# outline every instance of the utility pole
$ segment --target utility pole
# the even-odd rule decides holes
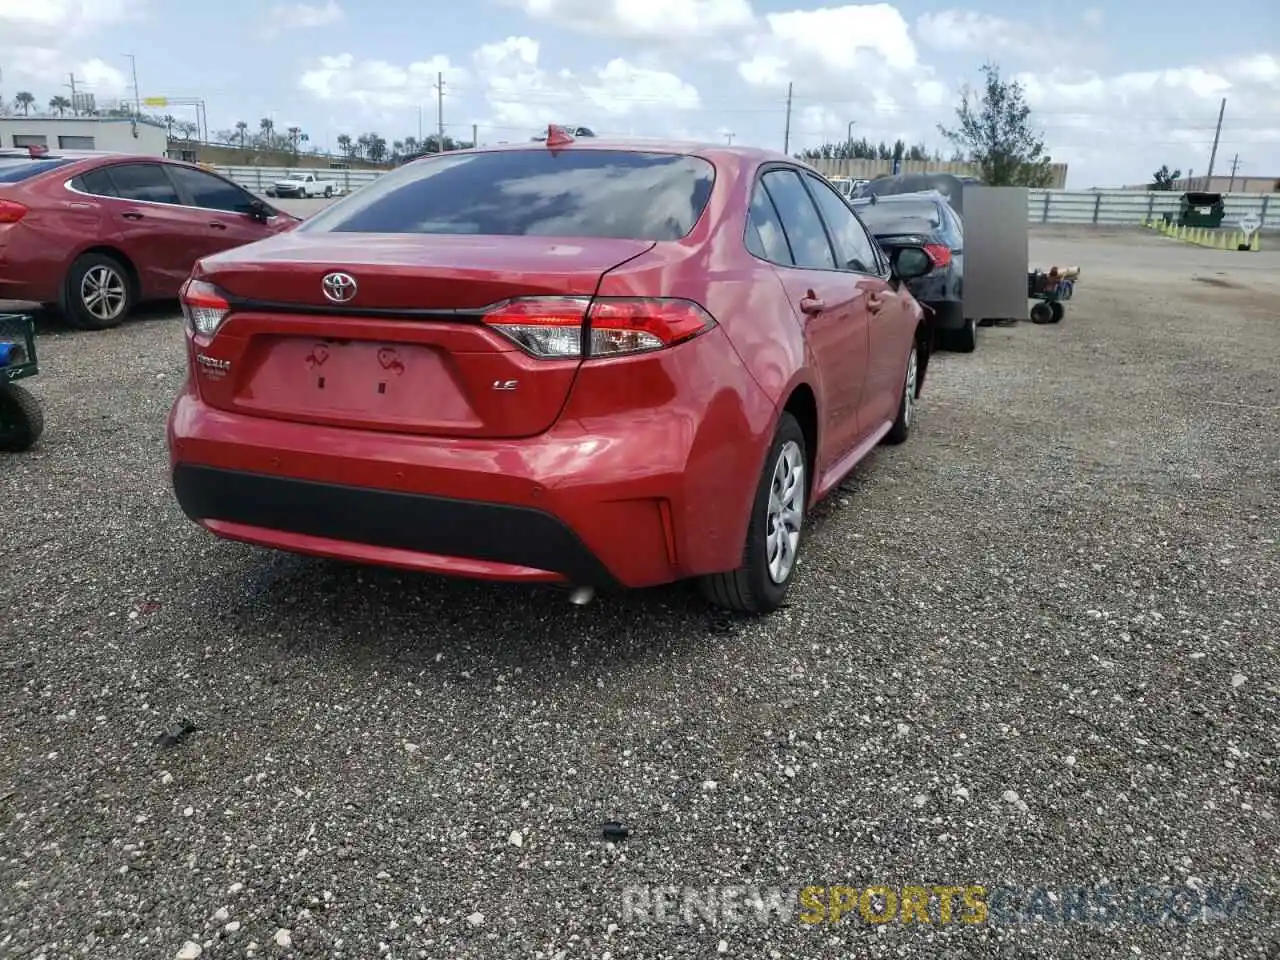
[[[784,153],[789,153],[789,142],[791,121],[792,103],[793,83],[789,81],[788,88],[786,111],[786,122],[784,134]]]
[[[423,117],[420,103],[417,107],[418,129],[418,140],[421,144],[423,135]]]
[[[1228,190],[1227,192],[1231,193],[1234,187],[1234,182],[1239,164],[1239,156],[1237,152],[1232,160],[1231,172]]]
[[[135,114],[140,114],[141,106],[141,101],[136,72],[136,57],[132,54],[124,54],[131,62],[132,89],[133,89],[135,105]]]
[[[726,138],[727,144],[731,146],[733,141],[734,133],[730,131],[724,134]]]
[[[1210,189],[1216,157],[1226,104],[1226,97],[1221,99],[1220,110],[1207,173],[1205,180],[1205,191]]]
[[[73,111],[73,115],[78,116],[78,112],[76,86],[76,79],[73,72],[69,76],[69,85],[71,92],[71,102]]]
[[[436,88],[438,96],[437,110],[438,128],[438,152],[444,152],[444,127],[443,112],[444,82],[442,72],[438,72]]]
[[[478,148],[478,124],[472,123],[472,149]]]

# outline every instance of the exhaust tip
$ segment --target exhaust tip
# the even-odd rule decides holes
[[[570,603],[577,606],[584,606],[590,604],[595,597],[595,588],[588,586],[575,587],[570,593],[569,598]]]

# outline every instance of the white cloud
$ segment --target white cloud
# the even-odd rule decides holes
[[[1224,169],[1224,159],[1239,151],[1255,173],[1269,175],[1280,163],[1280,58],[1266,53],[1215,63],[1108,75],[1092,72],[1053,71],[1045,74],[1020,73],[1014,76],[1024,87],[1034,122],[1046,130],[1046,144],[1056,160],[1072,164],[1072,181],[1088,186],[1122,180],[1138,182],[1162,163],[1206,173],[1221,98],[1228,98],[1216,173]]]
[[[84,59],[85,52],[98,46],[97,40],[105,28],[141,18],[147,13],[149,0],[0,0],[0,69],[4,70],[5,93],[12,93],[24,87],[47,86],[50,77],[62,77],[71,72],[84,79],[83,90],[101,98],[120,94],[125,86],[123,72],[100,59]]]
[[[345,19],[344,11],[335,0],[330,0],[323,6],[304,3],[275,5],[268,10],[266,18],[256,32],[261,39],[272,39],[280,34],[302,29],[313,29],[336,25]]]
[[[359,60],[349,52],[334,56],[322,56],[314,66],[303,73],[298,83],[302,90],[323,101],[350,103],[383,115],[388,111],[401,110],[435,100],[437,76],[443,73],[446,95],[451,85],[467,83],[470,75],[465,68],[454,66],[447,57],[439,55],[401,67],[379,59]]]
[[[951,9],[933,13],[926,13],[917,18],[916,31],[922,43],[928,47],[942,52],[987,53],[1006,51],[1026,54],[1045,49],[1044,39],[1037,36],[1032,28],[998,17],[974,11]]]
[[[355,104],[362,108],[368,121],[387,117],[391,111],[435,102],[436,72],[444,72],[447,127],[459,136],[473,121],[484,126],[489,139],[525,139],[551,122],[583,123],[603,133],[627,133],[635,122],[651,122],[652,133],[668,134],[674,115],[696,111],[703,105],[697,88],[674,74],[614,57],[595,69],[581,72],[547,69],[540,64],[540,44],[530,37],[513,36],[476,48],[467,69],[439,56],[404,67],[378,60],[361,61],[350,54],[323,57],[298,80],[301,89],[322,100]]]
[[[537,129],[551,122],[585,123],[615,133],[619,122],[645,114],[660,114],[667,125],[674,119],[671,114],[697,110],[702,104],[697,89],[672,73],[635,65],[622,58],[613,58],[603,66],[581,75],[568,70],[550,71],[539,66],[540,45],[529,37],[511,37],[479,48],[473,58],[486,101],[492,113],[492,125],[512,131]],[[669,132],[670,128],[658,127],[658,132]]]
[[[907,24],[896,8],[883,2],[771,14],[764,19],[764,29],[751,38],[737,69],[740,78],[750,86],[776,92],[785,90],[790,83],[797,94],[826,98],[832,89],[839,89],[851,102],[872,100],[876,89],[894,88],[932,79],[930,68],[921,63]]]
[[[507,0],[530,17],[579,31],[632,40],[655,40],[665,43],[711,37],[722,37],[725,33],[751,27],[756,20],[749,0]]]

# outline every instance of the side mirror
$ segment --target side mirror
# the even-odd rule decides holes
[[[274,212],[260,199],[254,198],[250,203],[248,207],[248,215],[253,219],[264,223],[268,221]]]
[[[914,246],[895,247],[890,254],[890,264],[894,276],[901,281],[908,281],[928,274],[933,268],[933,261],[922,247]]]

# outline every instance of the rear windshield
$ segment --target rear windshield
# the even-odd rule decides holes
[[[858,203],[856,208],[859,215],[868,226],[874,230],[906,221],[913,221],[915,225],[910,230],[918,231],[927,226],[938,227],[942,225],[942,213],[937,204],[931,201],[891,201],[882,199],[876,203]]]
[[[692,156],[617,150],[553,150],[536,149],[438,155],[406,165],[303,223],[300,232],[339,232],[612,238],[663,241],[681,239],[691,231],[709,200],[715,171],[709,162]]]
[[[72,161],[64,159],[34,160],[22,158],[0,158],[0,183],[15,183],[49,171],[65,165]]]

